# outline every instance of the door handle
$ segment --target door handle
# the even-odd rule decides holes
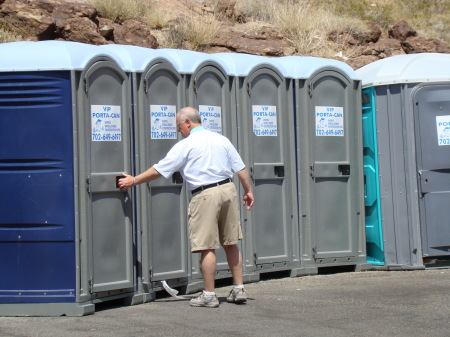
[[[285,175],[285,173],[284,166],[274,166],[274,172],[277,177],[284,177]]]

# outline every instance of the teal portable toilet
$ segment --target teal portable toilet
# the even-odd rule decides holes
[[[73,42],[45,41],[0,44],[0,141],[4,145],[0,155],[0,180],[5,191],[0,204],[0,301],[0,315],[83,315],[95,312],[95,303],[118,299],[131,303],[143,301],[136,294],[136,273],[134,259],[134,230],[132,195],[118,189],[116,181],[124,171],[132,172],[130,121],[131,99],[128,78],[121,68],[120,61],[112,59],[93,46]]]
[[[450,172],[448,127],[450,120],[450,56],[446,54],[426,53],[394,56],[372,63],[357,70],[357,74],[362,78],[364,107],[372,122],[364,124],[364,133],[373,139],[367,142],[366,153],[372,154],[365,157],[365,166],[372,168],[376,177],[366,180],[366,194],[371,196],[373,212],[367,214],[373,217],[367,221],[377,228],[373,231],[381,234],[382,240],[377,235],[368,238],[368,246],[376,247],[371,251],[371,261],[388,269],[411,269],[424,268],[424,264],[432,264],[439,260],[446,261],[450,255],[450,231],[446,211],[450,198],[450,189],[448,183],[448,172]]]

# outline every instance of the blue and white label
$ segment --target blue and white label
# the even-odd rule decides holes
[[[122,124],[121,119],[121,106],[99,105],[92,105],[91,108],[91,131],[92,129],[91,138],[92,141],[121,141],[121,128]]]
[[[221,107],[217,106],[199,105],[199,114],[200,112],[202,126],[206,129],[217,133],[222,135],[222,120]]]
[[[177,139],[176,112],[176,105],[150,105],[150,128],[151,126],[150,137],[152,139]]]
[[[277,115],[276,106],[258,105],[252,105],[253,127],[253,131],[256,136],[277,136]]]
[[[316,136],[344,136],[344,116],[343,107],[334,107],[320,106],[316,106],[315,109],[316,132]]]
[[[448,145],[450,145],[450,115],[445,115],[447,116],[436,116],[436,124],[437,128],[438,144],[439,146]]]

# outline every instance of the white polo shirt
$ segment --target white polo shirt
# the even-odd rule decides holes
[[[227,178],[233,178],[233,173],[242,170],[245,166],[240,156],[228,138],[199,126],[190,131],[190,135],[173,146],[164,159],[160,160],[157,164],[153,166],[163,177],[168,178],[175,172],[179,171],[188,185],[188,189],[192,190],[198,187],[221,181]]]

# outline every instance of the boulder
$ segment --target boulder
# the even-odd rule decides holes
[[[335,30],[331,31],[328,35],[329,40],[339,44],[347,45],[352,46],[359,45],[363,45],[369,43],[374,43],[378,41],[382,35],[382,31],[381,27],[377,24],[369,21],[364,21],[367,27],[367,31],[360,31],[340,30],[342,31]]]
[[[3,21],[16,28],[19,33],[30,40],[40,40],[55,39],[55,28],[53,20],[50,13],[54,8],[53,4],[38,0],[37,1],[29,2],[25,0],[4,0],[0,8],[0,20]]]
[[[98,32],[97,25],[86,17],[76,17],[65,20],[65,27],[58,29],[58,36],[64,40],[70,41],[74,41],[88,44],[101,45],[108,43],[106,39]]]
[[[392,39],[385,38],[380,40],[376,43],[370,43],[362,53],[362,55],[369,55],[376,56],[381,59],[382,58],[388,57],[396,55],[405,54],[402,48],[400,40]]]
[[[417,32],[411,27],[409,25],[405,20],[399,20],[395,22],[390,26],[388,31],[389,37],[402,41],[405,41],[408,37],[417,36]]]
[[[143,24],[137,21],[133,20],[125,20],[122,25],[115,25],[113,35],[114,36],[113,41],[118,44],[132,45],[149,48],[158,48],[158,43],[155,37],[151,33],[149,28]]]
[[[410,37],[401,43],[403,49],[407,54],[420,53],[426,53],[424,52],[433,53],[431,52],[438,53],[450,53],[450,47],[444,43],[436,39],[426,39],[422,37],[418,36],[413,36],[415,37]]]

